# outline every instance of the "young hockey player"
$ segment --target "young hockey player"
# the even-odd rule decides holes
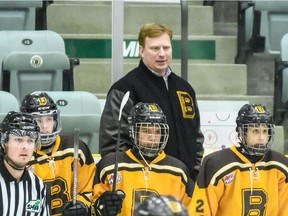
[[[105,211],[101,211],[101,207],[103,196],[101,196],[104,192],[111,191],[113,187],[113,181],[115,181],[116,189],[124,191],[126,196],[123,201],[123,207],[116,209],[115,215],[121,211],[120,215],[126,216],[135,215],[136,208],[147,196],[170,195],[176,197],[189,209],[191,206],[191,197],[195,183],[190,178],[189,171],[187,167],[184,163],[177,159],[164,153],[164,149],[169,135],[169,128],[167,122],[166,117],[158,105],[153,103],[144,103],[140,102],[133,107],[128,118],[129,126],[130,136],[134,144],[133,148],[130,149],[125,152],[119,152],[118,159],[118,168],[117,177],[114,176],[115,162],[115,153],[108,154],[101,159],[97,165],[95,179],[95,183],[92,200],[95,200],[93,207],[97,215],[101,215]]]
[[[254,105],[246,104],[239,110],[236,122],[236,129],[240,141],[238,146],[233,146],[227,149],[224,149],[206,156],[203,161],[193,195],[193,210],[192,215],[205,216],[214,216],[219,215],[223,216],[262,215],[288,215],[287,201],[288,199],[288,159],[283,155],[271,149],[274,137],[274,123],[271,115],[263,105]]]
[[[31,165],[30,169],[45,182],[48,186],[48,194],[51,200],[52,215],[75,215],[83,216],[87,215],[91,204],[90,200],[92,192],[93,182],[95,171],[95,165],[93,157],[88,147],[83,141],[79,140],[78,178],[77,191],[77,202],[75,206],[72,204],[73,190],[73,184],[74,142],[74,136],[69,136],[59,135],[61,128],[61,120],[60,111],[51,97],[47,93],[43,92],[41,93],[33,94],[29,94],[24,97],[21,104],[20,111],[32,114],[36,118],[41,134],[41,149],[35,152],[30,164]]]

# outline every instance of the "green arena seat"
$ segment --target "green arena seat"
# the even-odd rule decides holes
[[[8,92],[4,91],[0,91],[0,122],[1,122],[9,111],[19,111],[19,103],[15,96],[12,94]]]
[[[71,71],[71,65],[70,60],[67,56],[65,50],[65,46],[63,38],[57,33],[49,30],[40,30],[38,31],[0,31],[0,62],[0,90],[11,92],[17,99],[20,102],[25,95],[34,91],[52,91],[73,90],[73,73],[67,73],[67,71]],[[72,87],[66,84],[72,83]]]
[[[35,0],[31,1],[21,0],[16,1],[0,0],[0,29],[3,30],[35,30],[36,28],[36,17],[37,11],[36,13],[37,8],[42,8],[43,4],[43,0]]]

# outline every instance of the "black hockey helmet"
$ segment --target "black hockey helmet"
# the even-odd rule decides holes
[[[272,115],[269,112],[266,107],[260,104],[245,104],[239,111],[236,120],[236,132],[238,133],[238,137],[240,141],[240,144],[244,146],[244,147],[250,155],[260,156],[262,155],[270,149],[272,144],[274,140],[274,123]],[[258,126],[261,125],[266,125],[268,129],[268,137],[269,135],[268,141],[265,147],[265,148],[257,146],[248,146],[246,143],[246,136],[248,127],[253,127]]]
[[[132,109],[128,118],[130,138],[131,138],[133,142],[143,155],[150,157],[156,156],[161,150],[165,148],[169,135],[169,127],[167,123],[166,117],[161,109],[158,104],[152,103],[144,103],[140,102],[135,105]],[[154,127],[154,131],[160,128],[160,134],[157,136],[160,136],[160,142],[156,143],[155,141],[155,145],[145,146],[140,146],[139,131],[140,127]]]
[[[41,133],[41,145],[45,147],[51,145],[56,139],[62,128],[60,115],[60,111],[57,107],[56,103],[53,100],[47,93],[43,92],[40,93],[28,94],[22,100],[20,108],[20,111],[32,114],[37,119],[44,116],[53,116],[54,122],[54,126],[53,131],[52,133],[44,134]]]
[[[140,204],[136,210],[136,212],[135,216],[189,216],[187,209],[178,199],[172,196],[152,196],[148,197]]]
[[[57,110],[57,106],[55,102],[53,100],[47,93],[43,92],[40,93],[30,94],[29,94],[24,97],[21,102],[20,111],[23,112],[29,113],[42,112],[52,110]]]
[[[162,123],[166,124],[167,122],[166,117],[159,105],[155,103],[144,103],[140,102],[134,106],[130,112],[130,116],[128,118],[129,122],[129,126],[131,124],[135,124],[140,122],[153,123]]]
[[[37,124],[36,120],[32,115],[25,113],[10,111],[5,117],[0,125],[1,139],[1,144],[4,149],[5,149],[5,145],[8,141],[9,134],[13,134],[17,136],[28,136],[34,139],[35,139],[35,148],[39,148],[40,142],[40,130]]]

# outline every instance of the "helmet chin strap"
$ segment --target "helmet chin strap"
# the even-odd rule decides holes
[[[26,166],[22,167],[17,166],[12,160],[8,158],[7,153],[4,157],[5,161],[14,169],[19,171],[24,170]]]

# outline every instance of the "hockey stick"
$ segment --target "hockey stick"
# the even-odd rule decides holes
[[[113,183],[112,191],[116,191],[117,171],[118,173],[118,157],[119,153],[120,139],[121,125],[121,121],[122,111],[129,98],[130,92],[131,91],[127,91],[123,97],[121,103],[119,112],[118,125],[117,143],[116,144],[115,162],[114,176]]]
[[[77,199],[77,193],[78,175],[78,158],[79,140],[79,134],[80,130],[79,128],[75,128],[74,131],[74,155],[73,172],[73,178],[74,176],[73,183],[73,200],[72,198],[73,206],[77,205],[76,204]]]

